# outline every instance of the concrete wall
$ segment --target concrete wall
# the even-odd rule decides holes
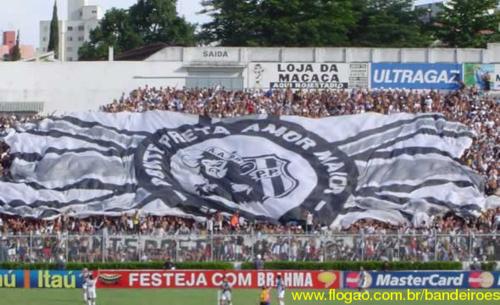
[[[183,87],[186,83],[186,77],[228,78],[243,77],[248,87],[248,65],[253,63],[292,62],[339,63],[376,62],[459,63],[465,62],[476,63],[500,63],[500,44],[490,44],[487,49],[382,49],[360,48],[187,48],[176,47],[167,48],[156,53],[143,62],[76,62],[54,63],[30,62],[0,63],[0,99],[0,103],[11,102],[25,103],[36,102],[44,102],[44,112],[49,113],[55,111],[76,111],[97,110],[100,106],[120,97],[122,93],[147,84],[151,86],[169,86]]]
[[[500,44],[489,44],[487,49],[462,49],[440,48],[407,48],[403,49],[385,48],[223,48],[219,47],[209,48],[167,48],[151,56],[147,61],[175,61],[182,60],[188,63],[204,62],[231,63],[238,62],[242,63],[255,62],[376,62],[435,63],[461,63],[465,62],[476,63],[500,63]]]
[[[0,102],[44,102],[44,113],[50,113],[56,111],[76,111],[97,110],[100,106],[120,97],[123,92],[129,93],[133,89],[147,84],[151,86],[171,86],[182,87],[185,83],[186,71],[183,72],[181,63],[163,62],[77,62],[55,63],[32,62],[12,63],[0,63],[0,70],[9,72],[0,74]]]

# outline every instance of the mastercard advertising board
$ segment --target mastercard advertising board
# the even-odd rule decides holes
[[[343,287],[355,289],[362,288],[380,288],[384,289],[399,288],[430,288],[441,289],[464,288],[500,288],[500,272],[477,271],[473,272],[433,271],[423,271],[385,272],[368,272],[362,280],[360,272],[355,271],[353,272],[344,272],[343,283]]]
[[[193,270],[101,270],[99,274],[95,273],[98,278],[97,288],[219,288],[226,277],[230,285],[234,288],[258,288],[264,286],[276,286],[277,275],[281,275],[283,281],[286,287],[296,289],[327,289],[340,288],[341,280],[341,273],[337,271],[321,271],[291,270],[269,271],[265,270],[253,271]]]

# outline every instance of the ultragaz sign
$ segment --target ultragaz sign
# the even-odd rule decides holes
[[[435,64],[421,63],[417,64],[403,63],[371,63],[371,89],[419,89],[428,90],[432,89],[443,90],[454,90],[459,88],[462,77],[462,65],[458,64]]]

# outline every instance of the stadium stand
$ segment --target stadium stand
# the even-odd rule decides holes
[[[123,95],[112,103],[102,107],[102,111],[111,112],[127,111],[140,112],[150,110],[162,110],[177,111],[214,117],[232,117],[257,114],[284,115],[297,115],[315,118],[327,116],[357,114],[371,111],[386,114],[402,112],[414,113],[433,112],[443,113],[449,120],[461,122],[477,132],[477,137],[471,149],[465,153],[462,159],[466,164],[483,175],[487,182],[485,191],[487,195],[498,194],[498,168],[500,135],[498,131],[500,115],[498,99],[485,95],[473,88],[467,88],[446,94],[435,91],[426,92],[408,91],[369,91],[363,90],[296,92],[291,90],[281,91],[254,91],[250,92],[215,90],[176,90],[172,88],[158,88],[145,86]]]
[[[342,235],[335,235],[327,241],[319,237],[340,233],[315,224],[312,232],[315,236],[305,235],[305,224],[297,223],[284,225],[250,222],[243,218],[217,213],[203,222],[175,217],[159,217],[139,214],[116,217],[93,217],[86,219],[73,219],[64,215],[52,220],[35,220],[1,215],[0,230],[3,234],[15,235],[16,239],[8,241],[9,259],[16,261],[53,261],[60,251],[67,251],[69,261],[150,259],[201,260],[252,260],[258,253],[267,259],[306,260],[395,259],[416,260],[467,260],[475,256],[492,259],[495,254],[495,235],[479,236],[497,232],[500,227],[500,208],[492,207],[475,219],[464,220],[450,214],[411,226],[396,226],[368,219],[362,220],[343,230]],[[487,195],[499,195],[499,145],[500,105],[496,99],[471,87],[448,93],[388,90],[298,91],[285,90],[265,91],[227,91],[222,88],[193,90],[156,87],[137,88],[101,108],[106,112],[165,110],[218,117],[232,117],[257,114],[284,115],[297,115],[316,118],[327,116],[356,114],[370,111],[386,114],[401,112],[417,113],[426,112],[442,112],[449,120],[461,122],[474,130],[477,136],[472,146],[462,157],[462,162],[485,177],[485,191]],[[104,236],[129,236],[133,241],[137,234],[156,237],[172,237],[163,247],[170,250],[126,248],[123,243],[103,246]],[[2,132],[17,124],[41,120],[40,116],[9,116],[0,118],[0,127]],[[8,146],[1,142],[0,149],[2,175],[8,180],[10,159]],[[188,237],[193,243],[189,246],[181,246],[182,240]],[[478,237],[469,246],[471,234]],[[37,248],[32,245],[34,239],[39,240]],[[217,236],[209,241],[206,236]]]

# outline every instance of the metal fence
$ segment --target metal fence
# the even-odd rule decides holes
[[[421,235],[387,234],[365,235],[333,234],[301,235],[281,235],[256,233],[241,235],[170,235],[166,236],[144,235],[28,235],[4,235],[0,242],[0,261],[47,262],[55,262],[61,259],[68,262],[135,261],[161,260],[184,261],[251,261],[259,254],[267,261],[273,260],[296,261],[370,260],[441,261],[459,261],[470,260],[474,257],[487,260],[500,260],[500,233],[486,234],[447,235],[431,234]]]

